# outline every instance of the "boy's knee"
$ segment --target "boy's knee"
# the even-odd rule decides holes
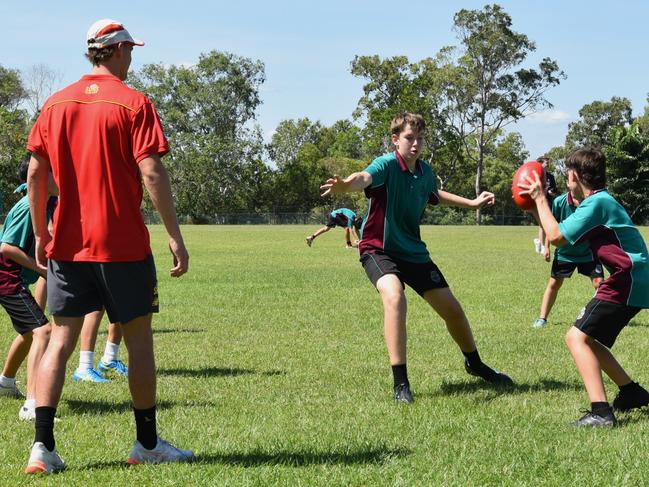
[[[563,279],[559,279],[554,278],[549,281],[549,286],[553,291],[557,291],[562,287],[563,281]]]
[[[405,299],[405,296],[402,290],[390,289],[384,289],[380,291],[384,307],[384,308],[388,309],[396,309],[400,307]]]
[[[585,344],[589,337],[584,333],[580,330],[574,326],[567,331],[564,339],[566,344],[569,349],[579,345]]]

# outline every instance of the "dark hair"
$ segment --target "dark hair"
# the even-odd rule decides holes
[[[540,163],[547,162],[549,163],[552,160],[549,157],[545,156],[541,156],[537,158],[536,161]]]
[[[586,186],[594,190],[606,188],[606,158],[602,151],[598,149],[588,148],[582,148],[572,152],[565,161],[565,167],[570,170],[574,170]]]
[[[403,112],[394,117],[391,123],[391,135],[398,135],[405,130],[408,125],[409,125],[418,132],[421,133],[425,131],[425,121],[421,115],[409,112]]]
[[[30,154],[26,154],[28,155],[24,156],[19,165],[17,170],[17,174],[19,179],[21,183],[25,183],[27,180],[27,176],[29,164],[31,156]]]
[[[100,49],[98,48],[89,48],[85,56],[94,66],[98,66],[102,63],[111,58],[118,44],[114,44]]]

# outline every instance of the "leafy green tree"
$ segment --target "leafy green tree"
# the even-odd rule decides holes
[[[522,66],[528,55],[536,50],[535,44],[525,35],[512,30],[512,18],[498,5],[487,5],[481,10],[461,10],[454,16],[454,27],[461,45],[444,47],[434,56],[412,64],[405,55],[382,59],[377,56],[357,56],[352,62],[352,74],[367,80],[355,114],[356,118],[364,117],[367,122],[363,131],[366,153],[370,157],[387,150],[390,119],[401,110],[421,113],[427,124],[426,142],[428,147],[423,154],[436,170],[446,188],[454,192],[464,187],[464,173],[469,166],[473,174],[472,188],[477,196],[483,189],[483,178],[488,149],[500,135],[504,127],[540,109],[552,106],[545,96],[548,89],[559,84],[566,76],[552,59],[544,58],[535,69]],[[481,214],[478,209],[476,216],[479,223]]]
[[[636,224],[646,224],[649,219],[649,171],[649,135],[643,132],[638,123],[633,123],[629,126],[622,125],[612,128],[608,133],[607,138],[608,142],[603,149],[607,157],[607,176],[608,188],[613,196],[620,201]]]
[[[256,203],[250,200],[250,184],[260,184],[259,178],[269,176],[269,172],[260,170],[263,157],[263,141],[258,129],[252,125],[260,102],[259,89],[265,78],[263,63],[223,52],[213,51],[200,56],[197,64],[190,67],[158,64],[147,65],[129,78],[129,82],[149,96],[157,109],[170,142],[171,152],[165,161],[169,171],[178,212],[198,222],[217,213],[255,209]]]
[[[496,195],[496,204],[485,212],[498,223],[518,223],[523,215],[513,201],[511,191],[512,177],[519,166],[529,158],[529,153],[526,149],[520,133],[513,132],[500,137],[488,151],[487,162],[484,177],[485,187]]]
[[[9,208],[18,198],[12,193],[18,182],[17,169],[20,161],[26,154],[25,148],[27,139],[29,118],[27,112],[19,107],[26,94],[18,71],[5,68],[0,65],[0,212]]]
[[[483,178],[487,149],[502,128],[540,109],[553,106],[545,97],[547,90],[559,84],[565,76],[554,59],[544,58],[535,69],[521,66],[530,53],[536,50],[535,44],[525,35],[512,30],[512,19],[500,5],[486,5],[482,10],[460,10],[454,17],[454,28],[460,41],[460,48],[447,48],[450,77],[447,92],[451,106],[451,125],[464,145],[466,154],[475,163],[475,194],[479,194],[483,189]],[[479,209],[475,215],[479,224],[481,213]]]
[[[594,101],[583,106],[579,111],[579,119],[569,125],[565,143],[566,149],[570,151],[585,146],[600,148],[607,144],[611,130],[621,126],[628,126],[633,122],[631,101],[622,97],[612,97],[610,101]]]

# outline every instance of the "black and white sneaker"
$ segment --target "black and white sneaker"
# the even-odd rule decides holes
[[[577,427],[613,427],[618,423],[612,411],[608,414],[602,416],[591,411],[587,410],[585,412],[586,414],[577,420],[572,423],[572,426]]]
[[[618,394],[615,398],[612,404],[613,410],[623,412],[643,407],[649,405],[649,392],[637,383],[632,383],[633,385],[624,391],[620,390]]]
[[[476,368],[471,367],[467,359],[465,357],[464,365],[467,373],[473,376],[479,377],[492,384],[502,386],[513,386],[514,384],[513,380],[507,375],[501,372],[495,370],[483,363],[482,363]]]
[[[394,387],[394,397],[395,401],[399,403],[412,404],[414,400],[411,392],[408,383],[402,383]]]

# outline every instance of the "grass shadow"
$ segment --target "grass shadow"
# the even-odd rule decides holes
[[[294,467],[302,467],[316,465],[358,465],[373,464],[377,465],[384,464],[395,458],[409,455],[412,451],[400,448],[394,449],[384,447],[372,449],[348,452],[301,452],[285,451],[273,452],[255,451],[248,453],[234,453],[198,454],[192,464],[211,464],[228,465],[244,467],[255,467],[272,465]],[[124,461],[102,461],[89,463],[67,470],[112,469],[123,469],[131,467]]]
[[[170,376],[193,377],[199,378],[218,377],[237,376],[242,375],[253,374],[267,376],[285,375],[286,373],[282,371],[272,370],[274,371],[259,371],[251,369],[216,367],[204,367],[196,369],[184,368],[162,368],[157,370],[157,374],[160,376]]]
[[[443,382],[440,387],[441,394],[449,396],[463,394],[473,394],[480,391],[488,390],[496,393],[494,398],[503,395],[514,395],[539,392],[560,391],[571,391],[583,389],[583,384],[576,382],[565,382],[552,379],[543,379],[532,383],[516,383],[511,386],[498,386],[483,382]]]
[[[345,452],[305,452],[283,451],[273,452],[255,451],[247,453],[227,453],[198,455],[194,463],[203,463],[233,465],[247,467],[273,465],[299,467],[314,465],[350,465],[373,464],[383,464],[394,458],[409,455],[411,451],[403,449],[391,449],[383,447],[373,449]]]
[[[69,414],[74,416],[79,415],[90,414],[99,415],[128,412],[132,411],[132,403],[128,400],[116,402],[115,401],[89,400],[65,399]],[[156,403],[156,410],[171,409],[177,407],[183,407],[183,408],[195,406],[202,407],[215,407],[215,404],[208,401],[193,401],[181,402],[175,401],[161,400]]]

